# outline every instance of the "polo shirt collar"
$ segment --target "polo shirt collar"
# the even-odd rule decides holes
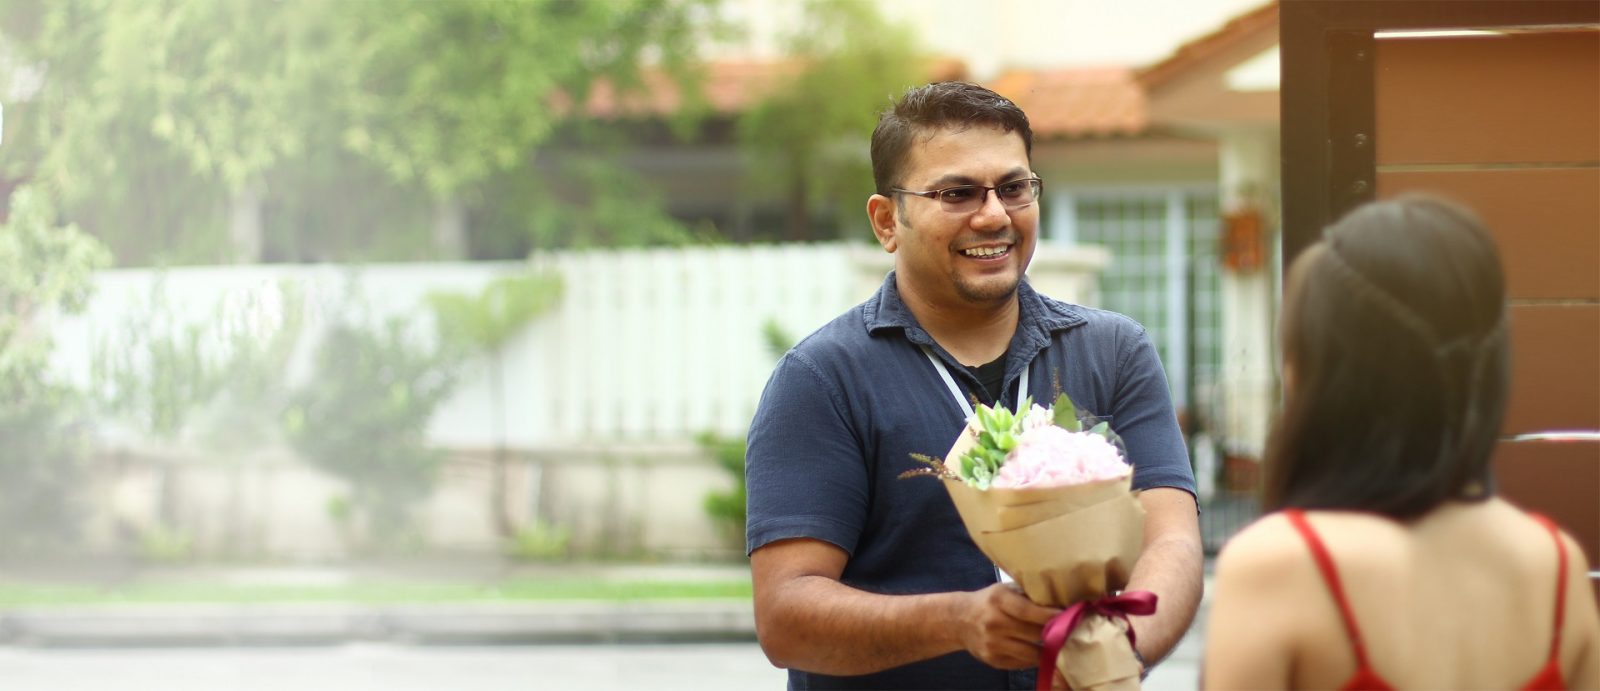
[[[1077,326],[1087,321],[1072,305],[1046,300],[1031,287],[1026,279],[1018,285],[1019,313],[1018,327],[1010,347],[1014,354],[1029,359],[1048,344],[1051,334]],[[932,340],[898,294],[894,271],[890,271],[878,292],[863,305],[863,315],[867,332],[874,335],[886,329],[902,329],[909,340],[920,345],[932,345]]]

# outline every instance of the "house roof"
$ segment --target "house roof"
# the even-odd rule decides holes
[[[1035,136],[1043,138],[1082,138],[1132,136],[1142,133],[1148,125],[1145,95],[1130,67],[1010,70],[986,85],[1013,101],[1027,113]]]
[[[1151,125],[1149,94],[1162,86],[1203,69],[1214,58],[1277,27],[1278,3],[1274,0],[1233,19],[1215,31],[1183,44],[1165,59],[1142,69],[1123,67],[1025,69],[1009,70],[985,85],[1014,101],[1028,114],[1036,137],[1047,139],[1127,137],[1143,135]],[[723,60],[705,66],[704,103],[713,113],[730,116],[750,107],[803,68],[798,61],[745,61]],[[675,83],[664,73],[656,71],[644,74],[644,88],[620,96],[610,84],[597,84],[590,94],[584,110],[596,118],[658,117],[675,112],[687,104]],[[929,59],[928,81],[939,81],[966,78],[966,66],[959,58],[942,57]]]
[[[1145,90],[1153,90],[1192,71],[1205,63],[1211,58],[1225,52],[1239,44],[1251,40],[1264,31],[1276,31],[1279,17],[1278,0],[1273,0],[1264,5],[1232,19],[1217,30],[1185,43],[1166,58],[1137,72],[1137,80]]]
[[[775,85],[800,72],[801,65],[794,61],[719,61],[706,64],[703,85],[704,104],[713,112],[723,114],[739,112],[767,95]],[[610,81],[598,81],[589,93],[585,110],[592,118],[611,119],[635,116],[663,116],[676,112],[686,105],[684,96],[672,78],[663,70],[648,70],[641,75],[643,87],[620,94]]]
[[[987,85],[1011,99],[1027,112],[1036,135],[1045,138],[1091,138],[1142,135],[1150,128],[1153,119],[1151,97],[1168,84],[1213,67],[1216,59],[1228,59],[1229,52],[1260,39],[1265,32],[1277,32],[1278,2],[1274,0],[1231,20],[1217,30],[1185,43],[1163,60],[1142,69],[1119,67],[1098,68],[1013,70]]]
[[[1144,95],[1131,68],[1116,67],[1009,71],[986,85],[1013,100],[1029,114],[1036,137],[1050,138],[1130,136],[1140,134],[1146,126]],[[762,62],[746,61],[721,61],[707,64],[703,92],[705,105],[715,114],[732,115],[750,107],[803,68],[797,61]],[[591,116],[603,119],[661,116],[675,112],[686,105],[683,95],[667,74],[654,70],[643,75],[643,88],[620,95],[610,83],[597,83],[590,93],[584,110]],[[929,81],[957,80],[966,76],[965,64],[954,58],[935,58],[928,63]]]

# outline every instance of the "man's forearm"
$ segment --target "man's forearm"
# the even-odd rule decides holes
[[[777,666],[830,675],[860,675],[879,671],[964,649],[958,633],[962,598],[972,595],[960,592],[913,595],[883,595],[864,592],[822,576],[808,576],[789,581],[763,606],[771,611],[758,613],[759,635],[768,658]]]
[[[1128,590],[1149,590],[1158,596],[1158,609],[1154,615],[1130,618],[1135,630],[1139,653],[1151,666],[1166,656],[1180,641],[1192,622],[1203,591],[1203,551],[1197,541],[1179,536],[1160,538],[1146,547],[1131,575]]]

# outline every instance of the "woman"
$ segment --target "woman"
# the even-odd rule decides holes
[[[1363,206],[1333,226],[1295,261],[1287,278],[1283,322],[1285,406],[1269,443],[1264,469],[1264,507],[1273,511],[1230,540],[1217,565],[1202,677],[1205,688],[1600,688],[1600,622],[1583,552],[1567,534],[1493,495],[1490,462],[1505,408],[1508,385],[1508,340],[1503,279],[1495,243],[1477,219],[1459,207],[1427,197],[1410,197]]]

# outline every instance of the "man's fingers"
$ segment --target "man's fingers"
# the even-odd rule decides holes
[[[1035,604],[1011,584],[996,584],[974,595],[980,598],[980,615],[973,620],[976,626],[966,647],[985,664],[1001,669],[1022,669],[1037,666],[1040,647],[1041,627],[1062,610]]]
[[[1038,626],[1042,626],[1063,610],[1059,608],[1042,606],[1035,603],[1020,592],[1007,588],[1010,592],[1010,596],[1004,598],[1000,603],[1002,611],[1015,618]]]
[[[991,666],[1002,669],[1025,669],[1037,666],[1039,653],[1038,646],[1013,639],[997,643],[991,652],[991,659],[987,661]]]

